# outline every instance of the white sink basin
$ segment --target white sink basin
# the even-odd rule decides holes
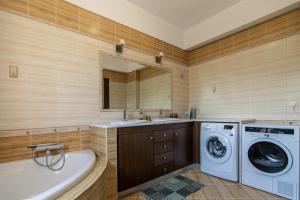
[[[159,118],[151,120],[154,122],[163,122],[174,121],[178,121],[181,119],[175,118]]]
[[[146,120],[122,120],[120,121],[114,121],[110,122],[110,124],[115,125],[126,125],[135,124],[149,122]]]

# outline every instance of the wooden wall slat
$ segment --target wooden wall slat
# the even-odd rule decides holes
[[[62,27],[72,29],[70,30],[75,30],[77,33],[79,30],[79,12],[80,8],[67,2],[59,0],[56,0],[56,24]]]
[[[99,17],[100,29],[101,32],[100,36],[101,36],[100,38],[110,42],[115,42],[115,24],[110,20],[104,17],[100,16]]]
[[[287,31],[287,33],[292,33],[299,32],[300,28],[300,9],[296,9],[298,10],[293,11],[288,14],[287,27],[286,25]]]
[[[0,6],[6,10],[14,12],[16,12],[26,15],[27,13],[27,0],[0,0]]]
[[[80,9],[79,12],[79,28],[80,32],[90,36],[101,37],[101,26],[99,22],[100,22],[101,18],[97,15],[91,12],[85,11],[87,10]]]
[[[55,1],[49,1],[35,0],[31,0],[29,1],[28,2],[28,13],[29,15],[51,23],[55,23],[56,15],[56,6]]]

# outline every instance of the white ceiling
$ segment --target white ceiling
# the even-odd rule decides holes
[[[220,12],[237,3],[242,0],[126,0],[137,6],[144,10],[149,12],[156,16],[181,29],[187,29],[192,27]]]

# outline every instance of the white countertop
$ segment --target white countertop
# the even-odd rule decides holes
[[[252,123],[251,121],[250,124],[251,125],[269,125],[286,126],[300,126],[300,121],[298,120],[256,120],[256,121]]]
[[[175,119],[171,120],[166,119],[165,121],[148,121],[136,123],[130,123],[130,120],[124,122],[126,123],[122,124],[122,120],[115,121],[111,121],[103,122],[95,124],[90,124],[90,127],[103,128],[117,128],[134,127],[139,126],[156,125],[171,124],[175,123],[194,122],[215,122],[234,123],[251,123],[255,122],[255,119],[227,119],[209,118],[203,118],[199,119]],[[120,124],[117,123],[120,122]]]
[[[194,121],[205,122],[216,122],[233,123],[239,123],[244,124],[249,123],[253,123],[257,120],[253,119],[249,119],[245,118],[244,119],[234,118],[198,118]]]
[[[168,124],[177,123],[192,122],[196,121],[193,119],[175,119],[175,120],[157,121],[148,121],[140,123],[136,123],[118,124],[113,124],[114,122],[118,122],[123,120],[115,121],[110,121],[97,124],[90,124],[90,127],[103,128],[116,128],[133,127],[139,126],[156,125]],[[129,119],[128,121],[130,121]]]

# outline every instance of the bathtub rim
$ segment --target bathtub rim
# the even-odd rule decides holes
[[[100,179],[104,177],[106,168],[107,168],[107,161],[104,159],[100,159],[95,153],[96,159],[94,166],[90,172],[77,183],[68,190],[63,194],[57,197],[56,200],[73,200],[79,198],[83,193],[87,191]]]

